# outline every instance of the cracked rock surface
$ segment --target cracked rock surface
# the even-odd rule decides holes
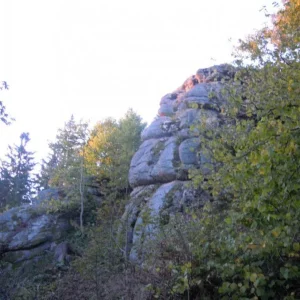
[[[226,64],[198,70],[195,75],[191,76],[175,91],[166,95],[161,99],[157,117],[144,131],[141,136],[143,142],[138,150],[132,158],[129,174],[129,182],[133,189],[130,202],[127,206],[123,218],[126,224],[127,240],[128,247],[127,252],[132,260],[138,260],[138,255],[133,245],[142,243],[140,229],[143,225],[143,216],[148,210],[154,218],[179,212],[185,207],[201,208],[206,201],[210,201],[209,193],[202,191],[200,187],[196,189],[192,188],[188,176],[189,170],[197,168],[205,175],[208,171],[209,158],[201,150],[201,128],[205,127],[211,129],[217,128],[220,122],[220,113],[226,102],[222,93],[223,82],[234,77],[234,68]],[[155,231],[155,225],[148,226],[144,224],[144,230],[150,237]]]

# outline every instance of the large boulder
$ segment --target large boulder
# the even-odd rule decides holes
[[[198,166],[199,162],[198,156],[198,152],[200,147],[200,142],[198,138],[189,138],[191,139],[187,139],[182,142],[179,147],[179,157],[182,164],[187,165],[193,165]]]
[[[198,169],[204,176],[209,173],[212,167],[209,156],[201,147],[201,134],[204,129],[214,130],[222,121],[221,115],[222,107],[227,105],[223,90],[223,82],[233,77],[235,70],[229,65],[221,65],[198,70],[196,74],[190,77],[174,92],[166,95],[161,99],[157,117],[142,133],[142,144],[132,159],[129,174],[129,182],[134,189],[131,195],[131,200],[127,206],[123,218],[126,225],[127,253],[132,260],[140,260],[141,256],[139,250],[143,248],[145,240],[156,234],[156,229],[167,222],[171,214],[184,213],[186,206],[201,209],[206,202],[211,200],[209,192],[203,191],[201,187],[193,188],[190,183],[188,174],[191,169]],[[145,220],[145,216],[150,216],[154,223],[148,224]]]
[[[38,255],[42,251],[50,247],[51,242],[59,240],[66,236],[67,232],[72,228],[68,220],[61,215],[57,214],[47,214],[36,205],[34,206],[26,206],[19,208],[14,208],[5,212],[0,215],[0,254],[4,254],[4,261],[7,256],[11,263],[12,257],[16,257],[17,261]],[[14,255],[10,254],[14,251]]]
[[[31,290],[31,286],[38,283],[50,285],[57,277],[61,272],[67,270],[71,260],[80,254],[75,244],[71,242],[75,240],[77,226],[74,226],[79,219],[79,203],[71,200],[72,193],[75,189],[69,188],[59,189],[51,188],[40,192],[32,201],[32,205],[18,207],[12,208],[0,214],[0,299],[36,299],[36,295],[23,293],[23,289],[26,291]],[[100,183],[94,178],[88,178],[85,183],[86,187],[86,200],[93,204],[101,202],[102,195]],[[88,206],[87,204],[85,214],[88,215]]]
[[[211,200],[210,194],[202,190],[193,188],[189,181],[180,181],[176,180],[157,186],[152,186],[151,191],[144,186],[143,190],[148,192],[146,200],[145,198],[145,194],[136,191],[139,187],[134,190],[131,196],[132,201],[126,210],[126,218],[131,221],[127,223],[127,244],[131,245],[130,248],[129,256],[132,261],[140,261],[143,251],[143,243],[145,243],[153,238],[157,232],[160,226],[167,224],[171,215],[175,216],[176,213],[182,213],[186,208],[201,209],[204,205],[206,203]]]
[[[176,179],[177,173],[175,162],[175,152],[177,148],[176,140],[174,137],[168,138],[152,139],[144,141],[132,159],[129,174],[129,181],[132,187],[156,183],[162,183],[170,181]]]
[[[53,200],[60,200],[64,197],[63,190],[54,188],[48,188],[50,189],[45,189],[39,192],[37,196],[34,200],[33,204],[35,204],[36,205],[41,203],[41,202]]]
[[[147,128],[146,127],[142,133],[141,138],[142,136],[142,140],[146,140],[148,139],[166,137],[172,135],[172,131],[170,130],[168,130],[170,126],[167,125],[172,123],[172,119],[169,117],[161,117],[154,120]]]
[[[163,144],[163,148],[159,154],[159,156],[158,160],[151,171],[151,177],[153,178],[154,182],[168,182],[173,180],[177,178],[176,177],[175,152],[177,147],[176,143],[176,139],[173,137],[171,138],[170,138]]]

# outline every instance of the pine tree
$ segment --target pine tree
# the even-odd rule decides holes
[[[12,178],[8,169],[3,166],[1,166],[0,169],[0,212],[8,208],[8,204],[9,200],[8,197],[11,192],[11,188],[12,186],[11,181],[12,183]]]
[[[6,160],[1,160],[0,173],[0,201],[1,209],[3,209],[7,206],[11,207],[20,205],[31,201],[31,197],[33,193],[32,189],[33,189],[34,180],[32,179],[31,172],[36,164],[33,161],[33,153],[26,150],[26,146],[30,140],[29,133],[22,133],[20,137],[20,144],[13,146],[9,146],[9,152],[6,156]]]

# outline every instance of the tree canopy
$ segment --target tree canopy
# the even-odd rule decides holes
[[[1,160],[0,171],[0,211],[8,207],[17,206],[26,203],[30,203],[33,192],[33,185],[34,181],[31,173],[35,165],[33,158],[33,153],[26,150],[27,143],[30,142],[29,133],[22,133],[20,137],[20,145],[9,146],[9,151],[7,155],[5,160]]]
[[[300,19],[300,9],[299,0],[284,1],[284,8],[273,17],[273,26],[259,31],[240,44],[235,81],[230,83],[226,88],[230,104],[224,108],[224,125],[217,130],[211,131],[203,128],[202,147],[211,156],[210,168],[211,174],[204,176],[197,172],[191,173],[194,183],[210,190],[222,209],[208,208],[214,218],[209,214],[201,220],[205,230],[198,237],[198,243],[207,245],[203,251],[196,250],[198,259],[207,263],[209,268],[203,267],[203,272],[215,278],[215,286],[225,299],[230,298],[236,299],[256,297],[260,299],[295,299],[299,297],[299,287],[300,267],[299,263],[300,243],[299,223],[300,211],[300,183],[298,174],[300,169],[300,89],[300,33],[299,29]]]
[[[110,181],[110,186],[120,189],[120,190],[129,188],[128,177],[128,173],[131,159],[141,142],[140,137],[142,131],[146,125],[138,115],[131,109],[127,111],[124,117],[117,121],[113,119],[107,119],[95,125],[84,151],[88,173],[92,175],[98,176],[100,180],[105,179]]]
[[[50,143],[49,146],[51,152],[49,155],[48,160],[44,160],[41,169],[40,184],[43,188],[54,187],[67,187],[78,183],[80,176],[80,171],[79,173],[82,151],[88,137],[88,124],[83,122],[76,122],[74,116],[72,115],[69,121],[66,122],[63,128],[59,129],[56,137],[56,141]]]

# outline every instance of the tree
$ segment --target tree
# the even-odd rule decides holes
[[[87,139],[88,128],[88,124],[82,122],[76,123],[74,116],[72,115],[69,121],[65,123],[64,128],[58,130],[58,133],[56,137],[56,141],[49,144],[51,152],[47,161],[44,159],[41,169],[41,174],[39,177],[40,186],[44,188],[53,187],[69,187],[73,185],[77,185],[80,180],[80,174],[82,151]]]
[[[48,160],[43,159],[42,162],[41,167],[40,174],[37,175],[38,180],[39,184],[39,190],[42,189],[49,189],[50,187],[52,177],[54,177],[54,173],[58,164],[58,157],[55,149],[52,149],[52,153],[50,154],[49,155]]]
[[[86,174],[84,149],[86,142],[88,131],[88,124],[82,122],[76,123],[73,114],[69,121],[65,125],[63,129],[59,129],[54,143],[50,143],[49,146],[52,152],[49,157],[48,161],[43,160],[39,177],[40,188],[46,189],[50,187],[55,187],[67,189],[77,203],[78,197],[80,202],[80,229],[83,234],[83,221],[85,192],[84,190],[86,178]]]
[[[266,34],[271,40],[272,44],[277,46],[281,51],[285,49],[289,51],[292,50],[296,50],[299,45],[300,40],[299,37],[299,30],[300,8],[300,0],[289,0],[291,1],[283,0],[284,8],[277,14],[273,16],[273,27],[265,29]]]
[[[300,295],[300,229],[300,181],[299,177],[300,165],[300,56],[300,41],[299,37],[300,7],[298,0],[284,1],[284,8],[273,17],[273,26],[259,31],[241,43],[236,54],[236,74],[234,80],[225,83],[224,94],[228,101],[220,111],[220,127],[211,129],[201,125],[199,129],[201,144],[200,155],[207,155],[205,166],[211,172],[203,174],[200,169],[191,171],[190,176],[195,186],[211,192],[213,201],[207,203],[201,211],[193,210],[187,211],[174,222],[165,226],[160,230],[168,233],[149,242],[155,245],[147,248],[150,263],[144,263],[155,269],[156,281],[149,287],[154,291],[159,291],[158,298],[165,293],[171,298],[184,298],[223,299],[299,299]],[[173,277],[171,281],[167,281],[168,276]]]
[[[100,179],[107,179],[111,188],[122,190],[126,190],[129,188],[128,179],[128,174],[131,158],[137,150],[141,142],[140,137],[142,131],[146,125],[138,115],[131,109],[129,109],[125,116],[118,121],[118,122],[113,119],[107,119],[103,122],[99,122],[94,128],[85,150],[87,164],[89,173],[96,176]]]
[[[9,195],[11,191],[12,185],[12,179],[10,175],[9,170],[3,166],[0,169],[0,212],[4,210],[9,207]]]
[[[113,140],[112,136],[116,134],[118,126],[116,120],[109,118],[105,120],[97,123],[94,127],[92,131],[89,139],[85,148],[85,155],[87,167],[88,174],[94,176],[98,177],[100,180],[109,178],[109,174],[113,164],[112,157],[112,153],[116,150],[115,146],[112,141]]]
[[[7,112],[6,113],[6,108],[3,103],[4,102],[0,100],[0,119],[4,124],[9,125],[12,120],[9,116]],[[6,81],[2,81],[2,85],[0,87],[1,92],[4,88],[4,90],[8,90],[9,88],[9,86]]]
[[[15,145],[14,147],[9,146],[9,153],[6,155],[7,159],[1,161],[0,172],[0,197],[1,209],[3,209],[7,206],[11,207],[20,205],[26,203],[30,203],[33,192],[32,190],[34,181],[32,178],[31,173],[35,165],[33,161],[33,153],[26,150],[27,143],[30,142],[29,133],[22,133],[20,137],[20,142],[19,146]]]
[[[126,113],[124,117],[119,120],[118,125],[118,129],[116,133],[112,136],[112,142],[115,146],[115,150],[112,154],[112,160],[115,165],[111,173],[112,183],[120,189],[126,190],[126,194],[129,187],[128,176],[130,164],[132,158],[135,153],[138,149],[141,143],[141,133],[147,124],[142,122],[142,118],[138,115],[130,108]]]
[[[87,174],[96,178],[100,181],[104,181],[108,182],[105,189],[103,191],[105,195],[102,200],[101,206],[98,211],[97,223],[97,227],[91,229],[89,233],[92,237],[84,255],[74,263],[80,271],[81,276],[89,281],[89,292],[95,292],[95,296],[100,299],[107,296],[112,293],[111,289],[107,287],[108,283],[115,284],[116,276],[123,278],[114,289],[114,293],[118,293],[120,297],[132,288],[127,285],[127,266],[125,266],[123,261],[124,255],[119,235],[120,227],[120,220],[123,213],[124,205],[127,199],[126,189],[129,187],[127,179],[130,162],[133,155],[138,148],[141,142],[140,138],[141,132],[145,126],[140,117],[130,109],[124,117],[118,121],[110,118],[96,124],[84,149],[84,154],[86,166]],[[118,286],[122,282],[122,286]],[[121,288],[125,285],[125,289]]]
[[[211,157],[211,174],[204,176],[197,172],[191,173],[194,183],[211,191],[214,197],[222,206],[222,210],[215,211],[209,205],[206,209],[210,212],[201,216],[202,232],[198,234],[198,242],[206,247],[202,249],[196,246],[193,250],[197,261],[206,261],[209,267],[201,266],[202,270],[197,276],[210,276],[214,287],[225,297],[240,298],[258,297],[262,299],[295,299],[299,297],[300,266],[299,262],[300,242],[299,222],[300,212],[300,183],[298,174],[300,169],[300,100],[299,96],[300,76],[300,59],[299,55],[300,43],[300,6],[297,0],[284,2],[284,7],[273,19],[273,26],[259,31],[240,44],[237,65],[239,67],[234,81],[225,88],[229,98],[229,105],[223,109],[223,126],[213,131],[202,128],[202,147]]]

